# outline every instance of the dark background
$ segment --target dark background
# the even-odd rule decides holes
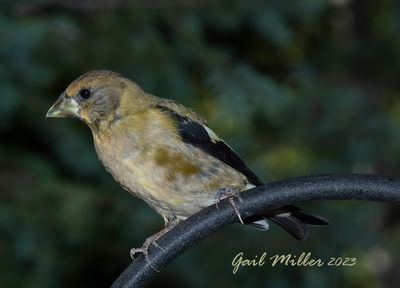
[[[102,167],[95,154],[89,129],[77,121],[69,119],[45,119],[46,112],[70,81],[88,70],[104,68],[116,71],[134,80],[147,91],[159,96],[174,99],[193,108],[207,118],[210,124],[248,163],[266,181],[302,175],[341,172],[377,173],[389,176],[400,176],[400,1],[356,1],[342,0],[320,1],[132,1],[127,4],[123,1],[8,1],[0,4],[0,280],[0,287],[108,287],[130,262],[129,250],[142,244],[145,238],[162,228],[163,220],[142,202],[121,189]],[[269,232],[262,232],[235,225],[226,228],[191,249],[161,273],[150,287],[358,287],[400,287],[400,216],[398,207],[368,202],[333,201],[309,203],[302,206],[331,219],[333,227],[312,229],[310,237],[303,243],[294,240],[274,225]],[[264,267],[242,269],[232,276],[231,260],[241,250],[250,258],[265,251],[269,254],[312,252],[314,258],[357,257],[357,264],[352,267]]]

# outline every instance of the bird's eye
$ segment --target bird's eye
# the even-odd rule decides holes
[[[82,88],[79,92],[80,97],[83,97],[81,98],[86,99],[90,97],[91,95],[91,91],[89,89],[85,88],[83,90]]]

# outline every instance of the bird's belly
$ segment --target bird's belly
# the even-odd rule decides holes
[[[149,159],[142,159],[132,154],[128,157],[123,157],[106,165],[107,169],[120,184],[125,189],[132,194],[142,199],[149,205],[159,213],[163,215],[175,215],[178,217],[187,217],[195,213],[205,207],[211,205],[214,201],[212,195],[209,190],[200,188],[203,185],[196,185],[198,179],[192,175],[183,176],[174,174],[169,168],[162,167]]]
[[[169,152],[163,151],[162,157],[152,154],[151,157],[142,152],[136,151],[126,155],[120,154],[115,154],[110,157],[100,157],[106,168],[123,187],[132,194],[142,199],[150,206],[163,216],[170,215],[178,218],[183,219],[214,203],[217,199],[218,191],[224,187],[235,186],[237,187],[245,185],[244,176],[235,170],[218,160],[207,155],[194,155],[193,160],[184,157],[181,154],[164,156]]]

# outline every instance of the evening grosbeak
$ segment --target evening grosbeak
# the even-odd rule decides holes
[[[114,72],[102,70],[88,72],[71,83],[47,113],[47,117],[71,117],[80,119],[88,125],[92,132],[96,151],[103,165],[127,191],[143,200],[164,218],[166,228],[146,240],[142,248],[132,249],[131,254],[142,251],[147,257],[147,249],[150,244],[157,245],[154,241],[176,224],[204,208],[213,204],[223,198],[229,198],[235,209],[241,222],[265,230],[269,227],[267,219],[277,223],[297,239],[304,240],[308,233],[307,224],[316,225],[325,225],[329,223],[326,219],[306,212],[296,206],[287,206],[269,211],[262,215],[242,220],[233,200],[239,192],[262,184],[261,180],[252,172],[235,152],[209,128],[206,121],[188,108],[174,101],[156,97],[143,91],[137,84]]]

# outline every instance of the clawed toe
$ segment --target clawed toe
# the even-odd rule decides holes
[[[240,190],[239,190],[235,187],[230,187],[226,188],[220,189],[219,193],[218,198],[215,203],[217,208],[218,208],[218,204],[220,200],[228,198],[229,201],[233,207],[238,218],[241,224],[244,224],[244,221],[243,221],[240,213],[238,208],[237,207],[235,202],[235,198],[236,198],[241,202],[243,203],[243,201],[239,194]]]
[[[164,252],[166,252],[166,250],[162,247],[155,241],[154,240],[151,244],[158,248]]]
[[[151,268],[157,272],[159,272],[159,271],[153,264],[149,256],[148,250],[151,245],[152,245],[158,248],[164,252],[166,252],[167,251],[156,242],[159,238],[167,232],[172,229],[173,226],[167,226],[162,230],[157,233],[146,239],[142,247],[140,248],[132,248],[130,251],[130,256],[134,261],[137,257],[137,253],[142,253],[147,263]]]
[[[132,248],[130,251],[130,258],[131,256],[132,260],[136,260],[138,255],[137,254],[141,253],[145,254],[145,250],[142,248]]]
[[[233,207],[238,218],[241,224],[244,224],[244,221],[243,221],[240,213],[239,210],[236,205],[234,199],[234,197],[230,196],[228,197],[229,201]]]
[[[130,251],[130,255],[133,261],[134,260],[138,257],[135,256],[139,253],[142,253],[147,263],[154,271],[159,272],[160,272],[153,264],[149,256],[148,249],[150,245],[150,242],[148,245],[145,241],[145,244],[140,248],[132,248]]]

